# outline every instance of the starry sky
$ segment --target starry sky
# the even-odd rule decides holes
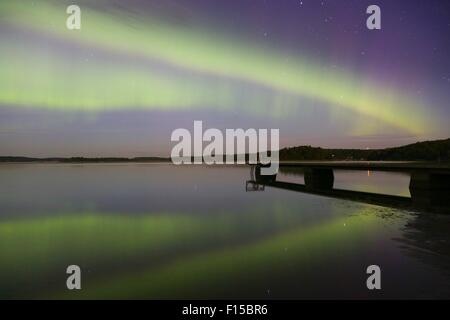
[[[194,120],[203,120],[205,128],[279,128],[281,147],[299,145],[351,148],[376,148],[394,146],[425,140],[450,137],[450,2],[443,0],[370,0],[238,0],[185,0],[13,1],[2,1],[0,8],[0,155],[35,156],[169,156],[172,145],[170,135],[175,128],[192,128]],[[366,8],[374,3],[381,8],[382,30],[368,30]],[[66,29],[67,6],[76,3],[81,9],[81,30]]]

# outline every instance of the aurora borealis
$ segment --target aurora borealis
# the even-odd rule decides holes
[[[450,11],[442,1],[408,1],[409,5],[379,0],[383,15],[382,31],[369,31],[365,27],[367,1],[343,0],[339,1],[140,1],[76,1],[82,11],[82,30],[72,32],[65,27],[67,1],[2,1],[0,5],[0,154],[38,156],[122,156],[167,155],[170,145],[170,132],[196,119],[220,128],[249,127],[280,127],[282,146],[305,144],[339,147],[381,147],[448,136],[450,73],[449,52]]]

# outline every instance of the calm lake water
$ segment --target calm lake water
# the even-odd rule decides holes
[[[174,166],[167,164],[4,164],[0,165],[0,298],[252,298],[256,299],[345,298],[450,298],[450,217],[417,212],[410,212],[266,187],[264,191],[246,192],[244,183],[250,179],[248,167]],[[408,196],[409,176],[393,173],[340,171],[335,174],[335,187]],[[66,290],[66,267],[74,263],[82,268],[82,291]],[[380,265],[382,273],[382,291],[369,291],[366,287],[366,267],[373,264]],[[281,172],[277,180],[303,182],[302,172]]]

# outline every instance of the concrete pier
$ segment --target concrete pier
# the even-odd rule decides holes
[[[336,162],[287,162],[285,163],[280,163],[280,167],[294,167],[303,168],[305,185],[295,184],[277,181],[277,175],[261,175],[261,165],[257,165],[254,169],[254,182],[280,188],[346,199],[392,206],[407,207],[416,208],[420,210],[433,211],[450,214],[450,164],[445,165],[430,163],[393,163],[361,162],[342,163]],[[338,190],[334,189],[334,170],[362,170],[409,173],[411,178],[409,188],[411,197],[409,198],[386,195],[373,194],[362,192],[346,190]]]
[[[334,181],[334,174],[332,169],[326,168],[306,168],[304,172],[304,179],[306,188],[310,189],[319,190],[329,190],[333,189]]]

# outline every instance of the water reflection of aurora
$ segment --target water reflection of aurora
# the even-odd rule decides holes
[[[292,265],[308,269],[319,265],[323,259],[338,258],[342,251],[351,250],[357,252],[362,245],[361,237],[380,231],[375,216],[370,214],[371,209],[367,206],[366,213],[327,220],[310,227],[285,223],[286,218],[280,210],[271,220],[261,221],[261,227],[244,228],[247,223],[258,224],[257,212],[242,216],[224,213],[210,217],[198,217],[168,214],[145,216],[125,216],[98,214],[89,214],[6,221],[0,222],[0,238],[2,257],[1,271],[3,288],[7,292],[19,284],[25,286],[32,281],[45,283],[50,291],[44,294],[52,297],[121,298],[154,298],[193,297],[212,296],[226,294],[231,281],[258,285],[258,280],[276,275],[282,278],[290,275]],[[75,262],[83,268],[84,290],[77,292],[68,292],[59,286],[49,289],[49,280],[59,274],[63,279],[65,266]],[[257,231],[268,223],[277,225],[273,234],[262,234]],[[29,292],[32,297],[37,293]]]

